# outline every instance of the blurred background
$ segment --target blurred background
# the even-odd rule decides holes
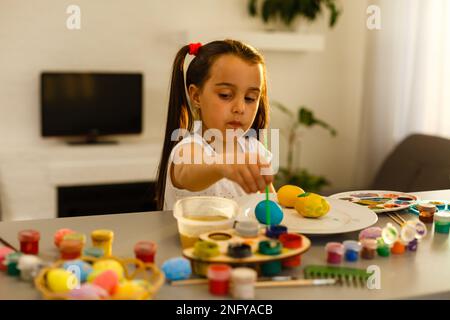
[[[165,0],[79,0],[75,1],[45,0],[36,1],[0,0],[0,211],[2,220],[36,219],[96,214],[147,211],[154,209],[154,184],[161,151],[167,113],[168,91],[173,58],[180,47],[190,42],[204,42],[227,37],[245,41],[260,50],[266,58],[269,86],[269,97],[272,103],[270,127],[281,129],[279,152],[281,171],[277,178],[277,184],[293,183],[325,195],[337,192],[378,187],[406,192],[450,188],[450,2],[445,0],[273,0],[265,1],[231,0]],[[398,151],[398,147],[410,136],[407,147]],[[96,139],[118,143],[92,143]],[[81,112],[76,106],[84,104]],[[125,110],[122,101],[128,101]]]

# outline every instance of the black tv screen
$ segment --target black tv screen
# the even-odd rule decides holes
[[[123,134],[142,133],[142,96],[143,76],[139,73],[57,73],[43,72],[41,76],[41,131],[43,136],[58,136]]]

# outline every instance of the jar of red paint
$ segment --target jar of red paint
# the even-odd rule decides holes
[[[279,236],[279,240],[282,244],[284,248],[293,249],[297,249],[301,247],[302,245],[302,238],[300,235],[291,233],[284,233]],[[296,267],[300,265],[301,263],[301,255],[299,255],[289,258],[288,258],[282,261],[282,266],[285,267]]]
[[[79,258],[81,255],[83,247],[83,245],[82,241],[73,239],[65,239],[60,242],[60,243],[59,247],[61,256],[61,259],[66,260],[71,260]]]
[[[39,250],[39,246],[40,234],[39,232],[35,230],[30,229],[28,230],[23,230],[18,233],[18,238],[20,242],[20,251],[25,254],[28,254],[37,255]]]
[[[207,276],[209,280],[209,290],[211,294],[218,295],[227,295],[229,291],[229,285],[231,274],[232,269],[229,265],[223,264],[213,264],[208,267]]]
[[[325,249],[327,253],[327,262],[333,264],[339,264],[341,263],[344,251],[344,247],[342,243],[334,242],[329,242],[328,244],[327,242]]]
[[[154,259],[156,252],[157,247],[156,243],[155,243],[151,241],[140,241],[134,245],[134,250],[136,258],[146,263],[154,263]]]

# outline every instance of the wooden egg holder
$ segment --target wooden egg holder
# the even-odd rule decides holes
[[[305,252],[310,248],[311,243],[309,239],[303,235],[299,234],[302,238],[302,244],[300,248],[291,249],[283,247],[281,253],[277,255],[265,255],[258,253],[258,248],[259,242],[269,240],[274,240],[264,235],[265,229],[261,230],[259,235],[257,237],[249,238],[240,237],[234,229],[229,230],[208,232],[199,236],[200,240],[217,243],[219,247],[220,255],[211,258],[203,259],[194,255],[194,247],[187,248],[183,250],[183,255],[191,261],[194,275],[206,276],[206,270],[209,264],[227,264],[233,267],[240,267],[244,266],[254,268],[259,272],[260,268],[260,265],[269,262],[280,261],[300,255]],[[229,244],[233,244],[235,243],[243,244],[241,243],[249,244],[252,249],[252,255],[245,258],[234,258],[227,255],[227,251]]]

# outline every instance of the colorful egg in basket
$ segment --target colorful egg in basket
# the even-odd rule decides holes
[[[58,260],[50,267],[42,269],[35,279],[35,286],[41,293],[45,299],[56,300],[82,299],[86,300],[99,299],[104,300],[108,299],[115,300],[143,300],[152,299],[156,294],[165,281],[164,273],[153,263],[145,263],[138,259],[132,258],[128,258],[124,259],[112,256],[99,258],[84,256],[78,259],[78,262],[86,263],[92,266],[91,272],[85,281],[66,281],[71,277],[66,274],[72,272],[73,275],[77,276],[76,270],[64,269],[70,261],[66,260]],[[77,266],[76,262],[68,265]],[[108,269],[109,264],[112,268]]]

